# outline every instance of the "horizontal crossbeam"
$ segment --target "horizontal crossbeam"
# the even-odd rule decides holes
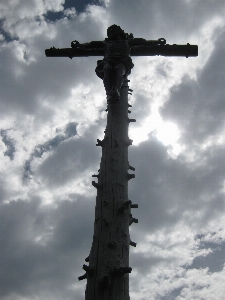
[[[167,45],[140,46],[131,47],[130,56],[168,56],[177,56],[190,57],[194,57],[198,56],[198,46],[189,44],[185,45],[171,45],[165,44]],[[54,47],[45,50],[46,57],[67,57],[71,58],[76,57],[101,56],[104,56],[104,49],[102,48],[91,49],[79,48],[64,48],[58,49]]]
[[[131,48],[131,52],[130,55],[133,56],[177,56],[190,57],[194,57],[198,56],[198,46],[194,45],[186,44],[188,45],[170,45],[166,44],[168,45],[157,45],[150,47],[135,47]]]
[[[62,48],[60,49],[58,48],[53,47],[49,49],[44,50],[47,57],[67,57],[71,58],[76,57],[80,57],[97,56],[104,56],[104,49],[97,49],[99,48],[94,49],[90,49],[74,48]]]

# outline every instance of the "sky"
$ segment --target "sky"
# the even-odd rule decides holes
[[[130,249],[130,266],[133,270],[130,276],[130,300],[193,300],[213,300],[224,299],[225,257],[225,137],[225,61],[225,0],[110,0],[81,1],[63,0],[1,0],[0,10],[0,227],[0,300],[83,300],[86,282],[76,279],[83,274],[82,266],[89,253],[92,243],[96,190],[91,183],[93,174],[99,169],[102,150],[95,146],[96,140],[103,138],[106,124],[106,96],[102,81],[95,74],[96,61],[101,57],[69,58],[46,58],[44,50],[51,47],[67,48],[74,39],[82,43],[94,40],[104,40],[108,26],[115,24],[121,26],[126,32],[148,40],[165,38],[168,44],[187,44],[198,45],[199,57],[133,57],[134,67],[129,78],[133,94],[128,97],[132,105],[130,117],[138,121],[130,124],[129,137],[134,141],[129,150],[129,162],[135,169],[136,178],[129,181],[129,199],[140,206],[132,213],[140,222],[130,227],[131,240],[138,244]]]

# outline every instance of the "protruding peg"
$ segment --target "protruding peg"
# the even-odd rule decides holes
[[[130,267],[118,267],[120,268],[115,268],[113,271],[114,274],[117,275],[123,275],[127,273],[131,273],[132,272],[132,268]]]
[[[101,187],[101,185],[100,184],[95,182],[96,181],[92,181],[92,184],[95,188],[100,189]]]
[[[137,243],[134,242],[130,240],[130,245],[134,247],[136,247]]]
[[[79,281],[83,280],[87,278],[87,273],[85,273],[85,274],[79,277],[78,278]]]
[[[129,109],[128,111],[129,115],[131,112]]]
[[[129,119],[128,117],[128,122],[131,123],[132,122],[136,122],[136,119]]]
[[[97,139],[97,143],[96,146],[103,146],[104,144],[104,140]]]
[[[133,106],[128,103],[128,107],[132,107]]]
[[[133,171],[135,171],[135,168],[129,165],[129,169]]]
[[[126,141],[127,146],[128,146],[132,145],[133,141],[132,139],[128,139],[127,143]]]
[[[131,204],[131,206],[129,207],[134,208],[138,208],[138,204]]]
[[[93,175],[91,176],[93,177],[100,178],[98,177],[100,176],[95,174]]]
[[[129,180],[133,178],[135,178],[135,174],[133,174],[127,173],[127,179]]]
[[[85,261],[88,262],[89,262],[89,255],[86,259],[85,257]]]
[[[134,218],[131,216],[131,218],[129,224],[130,225],[133,223],[138,223],[138,219]]]
[[[88,266],[84,264],[83,267],[83,268],[86,272],[87,273],[90,275],[92,275],[94,272],[94,270]]]
[[[124,211],[124,210],[128,208],[128,206],[132,203],[131,200],[129,200],[127,201],[118,208],[118,212],[120,212],[120,213]]]
[[[125,78],[124,82],[130,82],[130,80],[126,79]]]
[[[132,95],[132,93],[128,92],[129,95]]]
[[[132,89],[128,89],[128,91],[133,92],[133,90]]]

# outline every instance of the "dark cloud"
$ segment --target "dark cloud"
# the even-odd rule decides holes
[[[0,130],[0,135],[2,138],[3,143],[6,145],[7,149],[4,153],[4,155],[9,157],[11,161],[12,159],[13,161],[15,151],[16,151],[15,145],[15,141],[12,138],[8,137],[7,132],[7,130]]]
[[[67,8],[75,7],[76,11],[79,13],[85,11],[85,8],[89,5],[104,5],[104,1],[98,0],[90,0],[92,1],[84,0],[65,0],[64,7],[64,9],[69,9]]]
[[[14,41],[3,48],[1,55],[2,59],[2,86],[4,86],[1,95],[1,113],[2,117],[7,111],[14,115],[16,110],[16,117],[24,113],[30,115],[36,116],[37,120],[48,119],[54,117],[56,106],[66,102],[71,95],[71,87],[75,89],[82,84],[87,85],[91,83],[97,86],[102,83],[95,75],[96,58],[88,58],[88,65],[84,68],[87,58],[83,58],[71,60],[68,58],[45,58],[44,50],[54,45],[57,47],[70,47],[70,42],[74,39],[74,35],[72,38],[63,44],[58,42],[46,42],[46,45],[38,46],[38,48],[31,48],[27,50],[27,46],[23,43]],[[28,53],[33,57],[33,49],[41,59],[37,62],[26,63],[24,58],[24,53]],[[22,56],[19,60],[15,54],[14,50]],[[74,100],[74,106],[76,106],[76,97]],[[43,103],[47,103],[49,106],[43,106]],[[16,47],[20,49],[15,50]]]
[[[82,138],[72,139],[68,141],[61,144],[55,152],[43,161],[39,168],[38,173],[46,182],[50,185],[56,186],[60,184],[61,186],[67,183],[72,180],[78,179],[81,175],[81,174],[87,170],[91,170],[95,167],[98,168],[98,163],[100,159],[98,151],[95,146],[91,146],[90,142]]]
[[[162,257],[158,256],[152,257],[147,257],[138,253],[132,253],[132,251],[130,255],[130,259],[132,266],[132,268],[140,274],[144,275],[144,276],[148,274],[150,270],[162,262]]]
[[[4,38],[4,41],[9,42],[10,42],[14,39],[12,39],[10,34],[6,31],[4,29],[4,19],[1,19],[0,22],[0,35],[1,33]]]
[[[202,268],[203,269],[208,268],[208,269],[210,273],[219,272],[223,270],[225,262],[224,254],[225,248],[225,244],[223,240],[221,239],[217,241],[209,241],[205,240],[206,234],[202,234],[202,235],[197,236],[198,246],[198,248],[200,251],[204,249],[206,250],[210,250],[208,254],[203,253],[203,254],[198,256],[195,258],[190,266],[188,266],[188,269],[198,269]],[[211,235],[213,236],[215,233]]]
[[[34,199],[30,202],[19,200],[1,206],[0,210],[1,222],[0,228],[1,242],[1,262],[0,281],[1,299],[15,295],[27,297],[31,294],[36,297],[45,298],[49,293],[49,288],[51,288],[51,295],[55,295],[56,298],[59,293],[65,299],[71,299],[74,292],[69,287],[76,281],[78,276],[82,274],[82,262],[89,253],[90,244],[92,233],[92,220],[94,217],[94,206],[90,205],[88,199],[76,196],[77,201],[65,201],[61,203],[55,208],[48,206],[41,207],[39,199]],[[83,222],[83,215],[87,216],[84,224]],[[66,288],[61,289],[62,285]],[[76,299],[82,299],[80,296]]]
[[[32,174],[33,174],[31,166],[32,161],[36,158],[41,158],[44,153],[53,151],[55,149],[64,141],[76,135],[77,135],[77,129],[76,131],[77,123],[73,122],[67,124],[64,134],[60,134],[40,145],[37,145],[34,150],[31,154],[29,160],[25,161],[24,168],[23,181],[25,181],[30,178],[31,178]]]
[[[177,298],[180,294],[183,288],[184,287],[180,287],[176,289],[175,289],[172,291],[168,293],[166,293],[166,295],[161,297],[160,300],[172,300],[176,299],[176,296]]]
[[[136,177],[130,186],[130,196],[132,201],[139,203],[139,209],[135,213],[139,219],[139,230],[149,232],[156,230],[158,226],[163,227],[172,226],[183,219],[188,211],[190,215],[190,226],[203,226],[210,220],[225,212],[224,199],[222,192],[223,186],[223,179],[225,176],[224,168],[220,161],[224,161],[224,148],[210,149],[202,153],[201,162],[187,165],[186,162],[182,156],[176,159],[171,159],[168,154],[167,148],[157,141],[154,137],[150,137],[148,141],[142,142],[138,148],[134,146],[130,148],[130,162],[136,169]],[[197,217],[199,211],[201,218]],[[192,217],[195,219],[194,223]]]
[[[103,3],[102,1],[96,0],[91,1],[87,0],[65,0],[65,3],[63,4],[64,10],[62,11],[48,11],[45,15],[45,19],[48,21],[54,22],[58,20],[59,20],[65,16],[65,12],[66,10],[74,8],[75,9],[75,13],[79,14],[85,11],[88,5],[102,5]]]
[[[225,36],[225,32],[222,32],[218,37],[215,46],[215,50],[209,58],[207,64],[199,71],[197,81],[193,80],[186,76],[182,80],[180,85],[172,87],[172,92],[169,100],[165,104],[161,111],[163,118],[177,123],[182,133],[181,141],[187,145],[191,145],[196,143],[202,143],[209,139],[215,134],[219,134],[224,127],[225,113],[225,91],[224,87],[225,75],[225,69],[224,64],[221,63],[225,54],[225,47],[221,43]]]
[[[39,176],[41,176],[44,181],[51,186],[56,186],[61,185],[61,186],[78,178],[87,171],[91,171],[96,172],[99,168],[100,159],[101,151],[95,146],[97,138],[102,138],[98,134],[103,125],[100,121],[89,128],[86,132],[85,136],[81,137],[72,138],[66,139],[42,162],[36,171]],[[72,125],[67,126],[66,132],[72,134],[74,129]]]
[[[138,202],[140,209],[138,209],[137,214],[140,214],[140,210],[144,214],[139,218],[140,222],[139,226],[144,226],[146,230],[154,230],[158,225],[162,226],[162,222],[165,224],[166,225],[170,218],[178,219],[178,216],[170,216],[166,214],[166,210],[168,201],[166,198],[169,197],[168,190],[166,194],[162,194],[162,183],[166,183],[168,180],[165,166],[170,164],[166,149],[156,139],[152,139],[147,142],[142,142],[138,148],[134,146],[130,148],[130,164],[135,167],[136,177],[132,184],[129,184],[130,188],[130,195],[131,199],[134,203]],[[171,179],[176,181],[176,178]],[[159,218],[162,221],[158,222]],[[138,159],[139,156],[142,159]]]

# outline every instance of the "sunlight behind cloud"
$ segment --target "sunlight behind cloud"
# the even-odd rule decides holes
[[[180,137],[180,132],[178,128],[175,123],[169,122],[164,122],[158,112],[156,112],[147,118],[143,125],[143,126],[136,128],[130,129],[130,137],[133,141],[134,146],[139,144],[139,143],[148,139],[148,137],[149,133],[153,132],[156,138],[163,143],[163,145],[167,146],[171,146],[170,151],[169,149],[169,154],[173,156],[177,156],[180,152],[182,148],[181,145],[179,145],[178,141]]]
[[[179,139],[180,135],[179,131],[177,127],[174,123],[170,122],[163,122],[161,119],[157,125],[156,133],[156,137],[165,145],[174,145],[177,141]]]

